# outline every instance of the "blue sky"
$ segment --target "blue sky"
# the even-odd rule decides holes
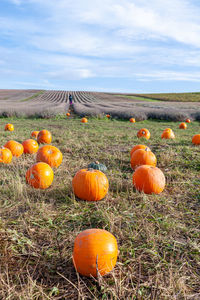
[[[48,0],[0,0],[0,88],[75,90],[142,93],[149,92],[185,92],[200,91],[200,2],[196,0]]]

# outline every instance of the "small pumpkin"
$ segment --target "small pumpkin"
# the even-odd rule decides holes
[[[132,156],[133,152],[139,149],[143,149],[143,150],[147,149],[150,150],[150,148],[144,145],[138,144],[140,145],[135,145],[132,149],[130,153],[130,156]]]
[[[136,122],[135,118],[131,118],[128,120],[132,123],[135,123]]]
[[[47,164],[43,162],[39,162],[37,163],[36,163],[29,168],[26,173],[26,182],[33,187],[37,189],[45,189],[49,187],[52,183],[53,182],[54,174],[52,168]]]
[[[182,129],[186,129],[187,128],[187,124],[183,122],[181,124],[180,122],[179,128]]]
[[[193,136],[192,139],[192,143],[195,145],[200,145],[200,134],[197,134]]]
[[[38,143],[36,143],[38,142],[32,139],[28,139],[24,141],[23,142],[22,144],[24,148],[24,153],[27,154],[33,154],[37,152],[39,147]]]
[[[69,117],[70,115],[69,111],[67,114],[66,112],[66,116]]]
[[[170,131],[168,130],[164,130],[161,136],[162,139],[174,139],[175,137],[175,135],[173,131],[172,130]]]
[[[12,155],[16,157],[20,157],[23,154],[24,150],[23,145],[16,141],[12,140],[8,141],[4,146],[4,147],[9,149],[12,153]]]
[[[99,272],[101,276],[102,276],[108,273],[113,269],[116,264],[118,253],[117,239],[109,232],[105,230],[93,228],[85,230],[78,234],[74,242],[73,255],[73,260],[74,266],[77,272],[84,276],[90,276],[97,277]]]
[[[110,114],[107,114],[106,117],[109,118],[110,118]]]
[[[88,122],[87,118],[82,118],[81,121],[83,123],[87,123]]]
[[[185,122],[187,123],[191,123],[191,121],[188,117]]]
[[[137,168],[133,174],[133,183],[135,187],[138,191],[143,192],[146,194],[150,194],[154,193],[155,194],[159,194],[164,190],[165,186],[165,177],[162,171],[158,168],[153,166],[147,165],[142,165]]]
[[[7,125],[6,123],[4,130],[7,131],[14,131],[14,125],[9,123]]]
[[[62,163],[62,159],[63,157],[61,152],[57,147],[50,145],[44,145],[46,146],[42,146],[38,151],[36,157],[37,162],[44,162],[48,164],[52,167],[56,167],[56,168]]]
[[[51,133],[47,130],[41,130],[38,135],[37,138],[37,142],[40,144],[50,144],[52,140],[52,136]]]
[[[108,191],[109,185],[108,180],[105,174],[102,172],[98,170],[90,169],[80,169],[75,175],[72,181],[73,190],[75,195],[80,199],[88,201],[98,201],[104,198],[106,195]]]
[[[134,169],[138,166],[143,165],[147,165],[156,166],[157,162],[157,159],[153,152],[152,152],[147,148],[145,149],[139,149],[133,152],[132,156],[131,157],[131,165],[132,169]]]
[[[39,133],[39,131],[34,131],[31,133],[31,137],[36,138],[36,140]]]
[[[90,168],[102,171],[102,172],[106,172],[107,171],[107,167],[103,164],[102,164],[97,161],[96,161],[94,162],[93,162],[88,165],[88,170]]]
[[[141,137],[148,139],[150,138],[150,133],[148,129],[144,128],[143,128],[139,130],[137,134],[138,139],[139,138],[143,138]]]
[[[1,148],[0,149],[0,163],[4,163],[6,164],[11,163],[12,159],[12,152],[7,148],[3,147]]]

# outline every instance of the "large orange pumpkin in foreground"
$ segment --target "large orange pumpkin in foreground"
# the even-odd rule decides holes
[[[118,248],[116,238],[112,234],[105,230],[101,229],[87,229],[78,234],[74,242],[73,257],[73,261],[75,268],[81,275],[97,277],[97,273],[99,273],[103,276],[112,270],[116,264],[118,252]]]
[[[49,145],[46,145],[42,147],[38,150],[36,157],[37,162],[44,162],[48,164],[52,167],[58,167],[62,162],[62,157],[63,157],[61,152],[57,147]]]
[[[143,128],[139,130],[137,134],[138,139],[139,138],[143,138],[141,137],[148,139],[150,138],[150,133],[148,129],[144,128]]]
[[[26,173],[26,182],[33,187],[37,189],[39,188],[41,189],[45,189],[49,187],[52,183],[53,182],[54,174],[52,168],[47,164],[43,162],[38,162],[40,163],[36,163],[29,168]]]
[[[31,137],[33,137],[37,139],[37,137],[39,133],[39,131],[34,131],[31,133]]]
[[[82,118],[81,121],[83,123],[87,123],[88,122],[87,118]]]
[[[36,141],[32,139],[27,139],[29,140],[25,140],[22,144],[24,148],[24,153],[29,154],[33,154],[37,152],[39,147],[37,141]]]
[[[165,177],[163,173],[159,168],[147,165],[142,165],[137,168],[133,174],[133,183],[136,189],[146,194],[150,194],[154,193],[155,194],[159,194],[164,190],[165,184]]]
[[[7,124],[6,124],[4,129],[6,130],[4,131],[14,131],[14,125],[9,123]]]
[[[147,165],[156,166],[157,162],[157,159],[153,152],[152,152],[147,148],[145,149],[139,149],[133,152],[132,156],[131,157],[131,165],[132,169],[133,169],[140,165]]]
[[[74,193],[79,199],[90,201],[97,201],[103,199],[106,195],[108,191],[109,185],[108,180],[105,174],[102,172],[98,170],[94,169],[80,169],[75,175],[72,181],[72,182]]]
[[[181,124],[180,122],[179,128],[182,129],[186,129],[187,128],[187,124],[183,122]]]
[[[192,143],[195,145],[200,145],[200,134],[197,134],[193,136],[192,139]]]
[[[133,152],[134,152],[139,149],[141,149],[145,150],[146,149],[150,150],[150,148],[144,145],[138,144],[140,145],[135,145],[132,149],[130,153],[130,156],[132,156]]]
[[[24,150],[23,145],[17,142],[18,141],[11,140],[7,142],[4,146],[4,147],[9,149],[12,153],[12,155],[16,157],[20,157],[23,154]]]
[[[37,142],[40,144],[50,144],[52,140],[52,136],[50,132],[47,130],[44,130],[40,131],[37,137]]]
[[[170,131],[168,130],[164,130],[161,136],[162,139],[174,139],[175,137],[175,135],[173,131],[172,130]]]
[[[135,123],[135,121],[136,123],[135,118],[131,118],[128,120],[132,123]]]
[[[0,148],[0,163],[4,163],[8,164],[6,163],[11,163],[12,159],[12,152],[7,148],[4,147]]]

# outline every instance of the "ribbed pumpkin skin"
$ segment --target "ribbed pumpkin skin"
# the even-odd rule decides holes
[[[12,152],[7,148],[2,147],[1,149],[0,147],[0,163],[7,163],[5,164],[11,163],[12,159]]]
[[[57,147],[49,145],[46,145],[42,147],[38,150],[36,157],[37,162],[44,162],[48,164],[52,167],[56,167],[56,168],[62,163],[62,159],[63,157],[61,152]]]
[[[50,132],[47,130],[44,130],[40,131],[37,137],[37,142],[40,144],[50,144],[52,140],[52,136]]]
[[[179,125],[180,130],[181,129],[186,129],[187,128],[187,124],[183,122]]]
[[[162,139],[174,139],[175,137],[174,133],[171,129],[171,131],[167,130],[164,130],[161,136]]]
[[[194,135],[192,139],[192,143],[195,145],[200,145],[200,134],[195,134],[197,135]]]
[[[87,118],[82,118],[81,121],[83,123],[87,123],[88,122]]]
[[[188,120],[187,118],[185,122],[187,123],[191,123],[191,121],[188,117]]]
[[[36,143],[38,142],[32,139],[27,139],[29,140],[25,140],[22,144],[24,148],[24,153],[27,154],[33,154],[37,152],[39,147],[38,143]]]
[[[103,164],[102,164],[97,161],[92,163],[91,162],[88,166],[88,169],[92,168],[93,169],[99,170],[103,172],[107,171],[107,167]]]
[[[128,120],[132,123],[135,123],[135,121],[136,123],[135,118],[131,118]]]
[[[52,184],[54,176],[53,170],[51,168],[48,164],[41,162],[37,163],[36,163],[29,168],[26,173],[26,182],[33,187],[37,189],[39,188],[41,189],[45,189],[49,187]]]
[[[39,131],[34,131],[31,133],[31,137],[36,138],[36,140],[39,133]]]
[[[4,147],[9,149],[12,153],[12,155],[16,157],[19,157],[23,154],[24,150],[23,145],[13,140],[11,140],[7,142],[4,146]]]
[[[165,184],[165,177],[163,173],[159,168],[147,165],[142,165],[137,168],[133,174],[133,183],[136,189],[146,194],[150,194],[154,193],[155,194],[159,194],[164,190]]]
[[[141,137],[148,139],[150,138],[150,133],[148,129],[144,128],[143,128],[139,130],[137,134],[138,139],[139,138],[143,138]]]
[[[157,162],[157,159],[153,152],[147,149],[139,149],[135,151],[134,151],[131,157],[131,165],[132,169],[134,169],[138,166],[143,165],[147,165],[156,166]]]
[[[141,149],[145,150],[146,149],[150,150],[150,148],[144,145],[138,144],[140,145],[135,145],[132,149],[130,153],[130,156],[132,156],[133,152],[134,152],[139,149]]]
[[[6,124],[4,129],[6,130],[4,131],[14,131],[14,125],[9,123],[7,124]]]
[[[72,181],[73,189],[75,195],[80,199],[90,201],[98,201],[104,198],[108,191],[109,185],[108,180],[105,174],[102,172],[98,170],[90,169],[80,169],[75,175]]]
[[[102,276],[106,274],[112,270],[116,264],[118,252],[118,248],[116,238],[112,234],[105,230],[101,229],[88,229],[81,232],[76,238],[74,243],[73,256],[73,262],[76,270],[81,274],[85,276],[90,276],[97,277],[97,265],[98,267],[98,271]]]

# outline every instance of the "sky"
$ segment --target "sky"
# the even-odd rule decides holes
[[[0,0],[0,89],[30,89],[69,90],[130,93],[188,92],[200,92],[200,0],[195,0]]]

